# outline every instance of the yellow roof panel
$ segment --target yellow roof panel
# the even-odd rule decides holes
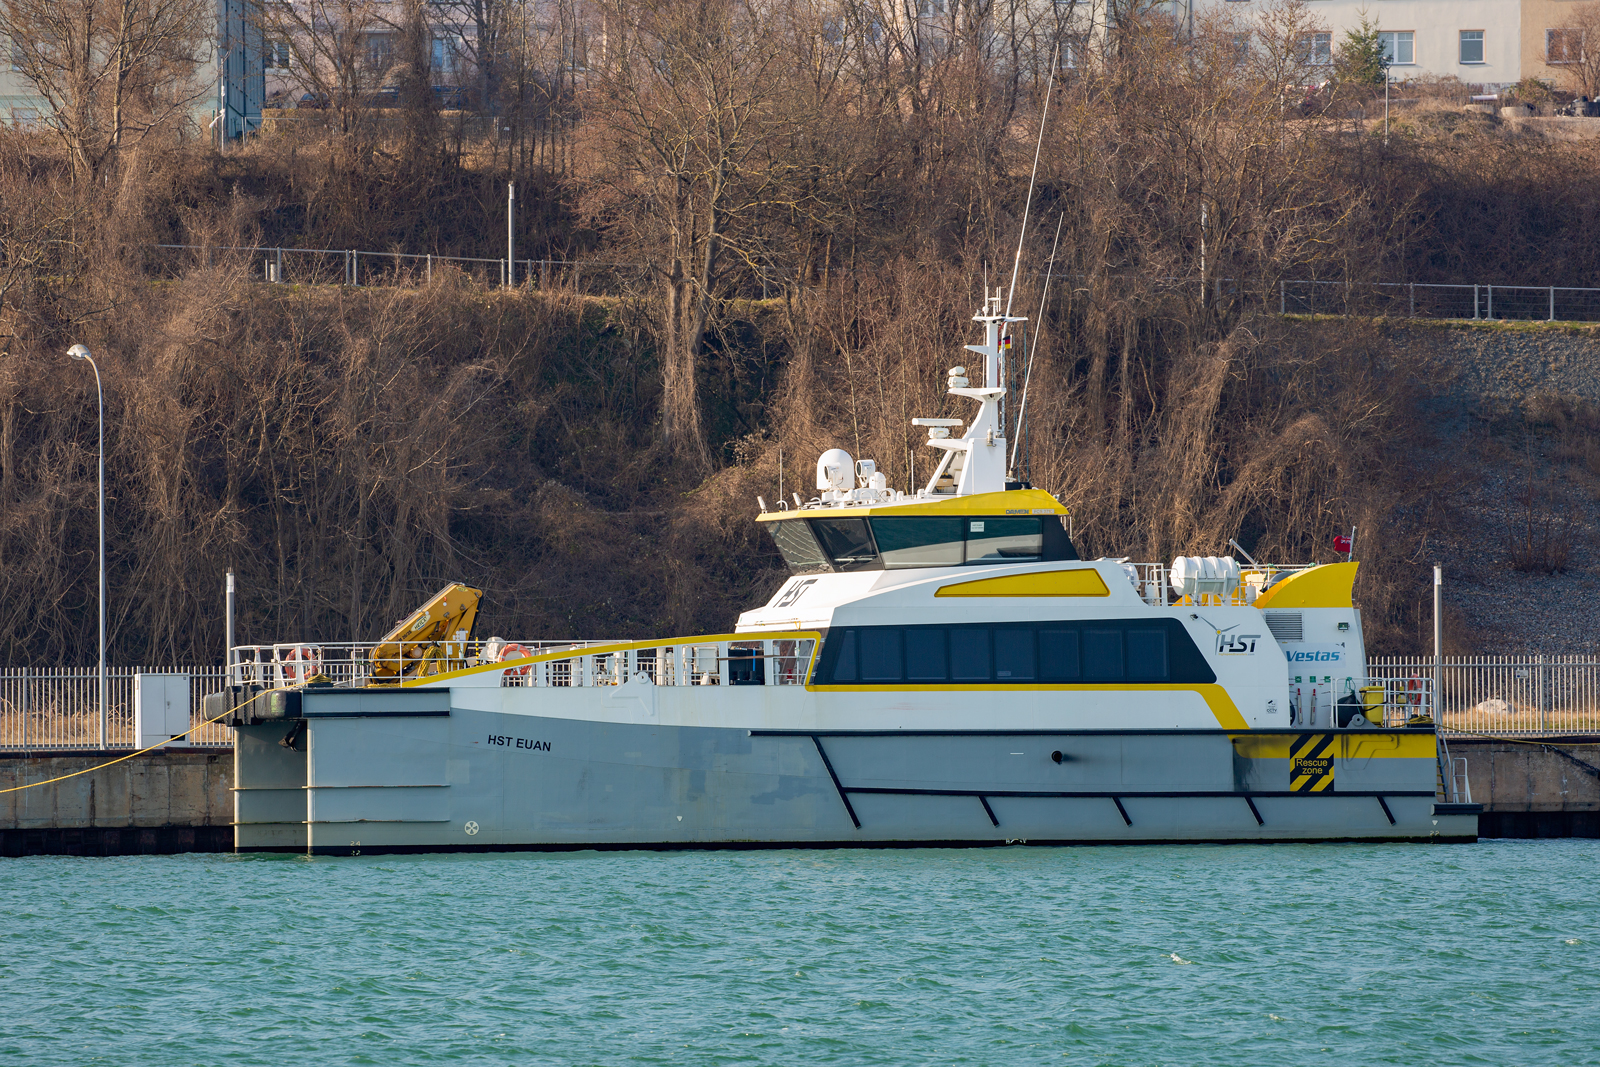
[[[971,516],[987,516],[1068,515],[1068,510],[1047,491],[1035,489],[958,496],[948,495],[875,505],[831,506],[803,510],[762,512],[756,521],[775,521],[800,517],[814,518],[835,517]]]

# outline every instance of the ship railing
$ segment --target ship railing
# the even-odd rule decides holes
[[[1388,727],[1435,721],[1434,687],[1431,678],[1413,676],[1368,678],[1356,688],[1355,701],[1335,702],[1333,715],[1346,721],[1332,723],[1341,726],[1349,725],[1348,719],[1357,711],[1371,723]]]
[[[319,679],[338,687],[358,688],[376,684],[398,683],[496,662],[501,658],[518,658],[586,647],[617,644],[616,640],[511,641],[484,639],[440,641],[400,661],[374,654],[381,647],[392,653],[395,642],[283,642],[265,645],[242,645],[232,648],[228,684],[278,688],[305,684]]]
[[[502,676],[503,687],[561,688],[623,685],[640,678],[658,686],[757,685],[804,686],[817,651],[816,635],[767,638],[748,637],[691,639],[659,644],[636,643],[600,651],[511,665]]]
[[[1372,725],[1391,727],[1434,721],[1433,681],[1425,677],[1382,677],[1352,680],[1354,686],[1345,689],[1345,680],[1310,676],[1302,680],[1292,679],[1290,683],[1290,726],[1310,729],[1345,728],[1359,724],[1354,721],[1357,715]]]
[[[1316,564],[1242,564],[1241,582],[1230,591],[1223,592],[1220,587],[1215,591],[1201,591],[1192,596],[1177,596],[1171,584],[1169,566],[1165,564],[1122,560],[1122,566],[1142,600],[1151,606],[1164,607],[1171,605],[1251,606],[1263,591],[1289,575],[1307,569]]]
[[[280,688],[317,682],[348,688],[411,682],[454,671],[507,662],[501,685],[513,687],[559,687],[619,685],[642,675],[655,685],[803,685],[817,649],[815,634],[791,637],[763,638],[742,636],[677,639],[659,644],[608,640],[480,640],[442,641],[398,666],[389,656],[373,654],[381,647],[392,656],[393,642],[290,642],[234,646],[228,684]]]

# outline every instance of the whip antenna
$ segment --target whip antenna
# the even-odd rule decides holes
[[[1008,468],[1014,473],[1017,452],[1023,439],[1023,432],[1031,370],[1043,330],[1045,305],[1053,272],[1053,263],[1057,253],[1064,215],[1064,210],[1058,217],[1058,225],[1047,267],[1047,273],[1043,288],[1033,343],[1029,349],[1028,358],[1017,422],[1016,435]]]
[[[1041,120],[1035,155],[1025,207],[1006,305],[1006,318],[1010,317],[1012,305],[1031,205],[1042,148],[1042,143],[1054,79],[1060,54],[1060,44],[1058,43],[1054,52],[1047,85],[1047,91],[1041,115]]]

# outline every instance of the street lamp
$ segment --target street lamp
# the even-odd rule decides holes
[[[106,667],[106,569],[105,524],[104,429],[104,413],[103,390],[97,366],[89,349],[81,344],[75,344],[66,353],[75,360],[87,360],[93,369],[96,379],[99,416],[98,509],[99,527],[99,641],[98,650],[99,746],[102,750],[108,747],[108,701]]]

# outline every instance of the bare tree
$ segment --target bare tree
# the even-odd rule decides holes
[[[507,50],[515,46],[518,29],[526,31],[530,16],[526,0],[435,0],[430,14],[434,24],[443,34],[450,48],[468,64],[474,80],[478,107],[487,111],[495,110],[509,61]]]
[[[117,157],[156,131],[181,121],[192,104],[210,88],[195,77],[215,7],[209,0],[0,0],[0,34],[11,39],[14,70],[51,108],[50,127],[70,152],[76,177],[93,181],[115,165]]]
[[[761,0],[621,0],[608,9],[608,54],[596,88],[593,113],[605,132],[603,172],[595,177],[601,208],[612,225],[632,235],[662,288],[663,437],[681,455],[704,460],[705,452],[695,378],[710,322],[729,280],[727,265],[748,251],[746,221],[761,208],[781,178],[774,139],[790,118],[778,107],[782,48],[776,20]]]
[[[1551,64],[1560,66],[1572,90],[1593,99],[1600,95],[1600,3],[1590,2],[1573,6],[1559,28],[1551,31],[1548,60]]]
[[[311,95],[310,103],[333,114],[337,130],[346,140],[364,141],[371,133],[370,115],[375,91],[385,86],[396,61],[396,45],[400,37],[390,6],[382,0],[263,0],[254,10],[263,38],[287,53],[290,64],[289,79]]]

